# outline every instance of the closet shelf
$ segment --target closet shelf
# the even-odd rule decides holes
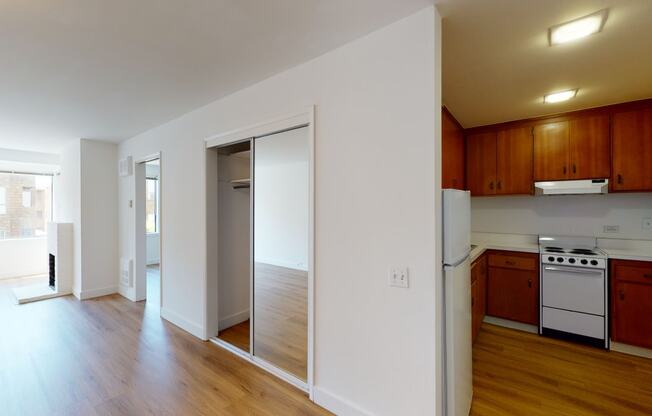
[[[251,181],[250,178],[244,178],[242,179],[235,179],[230,181],[234,189],[250,188]]]

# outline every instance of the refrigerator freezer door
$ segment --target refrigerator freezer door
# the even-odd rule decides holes
[[[443,192],[443,263],[446,265],[455,265],[467,257],[470,251],[471,220],[470,195],[470,191],[462,191],[450,189],[445,189]]]
[[[444,267],[445,297],[445,329],[446,389],[446,416],[468,416],[470,410],[472,398],[472,315],[470,277],[470,260],[467,258],[456,267]]]

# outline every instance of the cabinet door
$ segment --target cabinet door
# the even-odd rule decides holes
[[[467,156],[466,160],[467,174],[467,186],[473,196],[486,195],[493,195],[496,193],[495,184],[496,179],[497,145],[495,132],[472,134],[467,137]]]
[[[496,194],[533,194],[533,141],[530,127],[525,127],[505,130],[502,130],[497,133],[497,171]]]
[[[565,121],[538,125],[534,127],[534,179],[538,181],[547,180],[561,180],[568,179],[569,175],[569,123]]]
[[[652,348],[652,285],[620,281],[616,280],[614,293],[612,295],[613,312],[612,321],[612,339],[615,341],[637,346],[648,348]]]
[[[611,158],[609,126],[609,116],[605,114],[595,116],[578,118],[570,121],[570,178],[577,179],[608,178],[610,175],[610,162]]]
[[[615,113],[612,122],[612,154],[613,176],[611,180],[612,190],[617,191],[652,191],[652,133],[652,109]]]
[[[479,285],[478,298],[479,305],[478,309],[479,317],[479,327],[481,327],[484,318],[486,314],[487,304],[487,260],[485,256],[481,260],[480,268],[478,278]]]
[[[493,316],[534,325],[538,325],[538,280],[535,272],[512,269],[495,268],[489,267],[487,298],[487,314]]]
[[[442,109],[442,188],[449,188],[465,190],[465,180],[464,149],[465,145],[463,129],[457,123],[447,110]]]
[[[472,303],[472,343],[476,339],[479,328],[479,296],[480,298],[479,289],[479,281],[477,280],[472,283],[471,287]]]

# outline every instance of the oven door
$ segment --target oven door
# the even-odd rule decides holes
[[[592,269],[577,267],[568,267],[548,265],[544,264],[542,275],[542,306],[603,316],[605,315],[605,271],[600,269]]]

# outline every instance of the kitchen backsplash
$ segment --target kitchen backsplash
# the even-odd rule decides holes
[[[610,194],[604,195],[556,196],[539,197],[529,196],[499,197],[472,197],[472,228],[473,232],[525,234],[584,235],[606,238],[652,240],[652,229],[643,229],[644,218],[652,218],[652,194]],[[604,232],[610,230],[617,232]]]

